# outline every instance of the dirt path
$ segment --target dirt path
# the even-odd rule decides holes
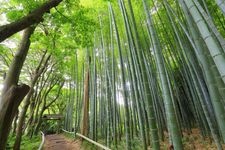
[[[46,135],[46,137],[44,138],[46,138],[44,146],[44,150],[81,150],[81,142],[78,140],[74,141],[65,137],[65,136],[58,134],[54,134],[50,135]]]

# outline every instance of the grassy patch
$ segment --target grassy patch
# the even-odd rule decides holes
[[[27,150],[38,149],[38,148],[41,143],[41,136],[35,136],[32,138],[26,137],[28,136],[23,136],[22,139],[20,150]],[[15,136],[10,136],[8,140],[7,146],[7,150],[11,150],[15,141]]]

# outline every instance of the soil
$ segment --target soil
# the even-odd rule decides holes
[[[46,135],[45,138],[44,150],[81,150],[81,141],[79,140],[74,141],[74,140],[69,139],[63,135],[59,134],[53,134],[49,135]]]
[[[184,150],[217,150],[216,144],[215,143],[212,138],[206,137],[204,138],[202,137],[200,132],[199,129],[195,128],[191,130],[191,133],[183,132],[183,142]],[[166,139],[164,142],[161,142],[161,148],[164,150],[168,150],[170,146],[169,141],[168,143],[168,133],[165,133]],[[222,144],[223,149],[225,150],[225,144]]]

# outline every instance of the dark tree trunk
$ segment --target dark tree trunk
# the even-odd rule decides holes
[[[16,33],[36,23],[36,24],[42,22],[43,20],[42,16],[43,18],[44,13],[46,13],[50,12],[50,9],[57,6],[63,0],[49,0],[49,1],[45,3],[41,6],[37,8],[30,13],[26,16],[16,21],[6,25],[1,26],[0,29],[0,42],[4,41],[6,39]]]
[[[30,88],[26,85],[17,85],[22,67],[26,58],[29,49],[30,43],[30,37],[34,31],[35,27],[30,27],[25,30],[25,31],[19,48],[10,66],[5,80],[1,98],[0,101],[0,150],[4,150],[6,142],[12,122],[14,118],[19,105],[28,92]]]
[[[3,99],[7,102],[3,105],[7,108],[4,114],[1,114],[1,118],[0,118],[2,121],[1,120],[0,137],[0,150],[5,150],[5,146],[6,146],[7,139],[10,129],[13,119],[16,114],[16,112],[18,109],[18,107],[21,102],[28,92],[30,87],[24,84],[19,86],[15,85],[12,85],[10,89],[4,94],[3,95],[2,99]]]

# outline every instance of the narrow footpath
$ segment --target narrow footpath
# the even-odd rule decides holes
[[[81,150],[81,142],[78,140],[74,141],[74,140],[69,139],[63,135],[59,134],[54,134],[50,135],[46,135],[45,138],[44,150]]]

